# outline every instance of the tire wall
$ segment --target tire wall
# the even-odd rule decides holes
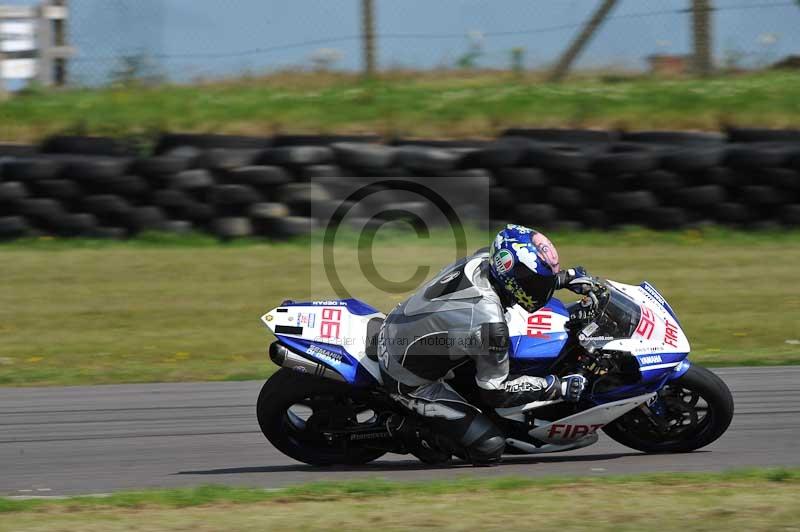
[[[110,138],[58,136],[47,139],[39,146],[0,145],[0,239],[40,236],[126,238],[145,231],[208,232],[224,239],[253,236],[284,238],[311,232],[320,225],[313,215],[335,211],[341,180],[362,177],[422,180],[446,175],[464,183],[453,195],[469,198],[469,186],[489,182],[490,219],[475,220],[488,228],[511,222],[552,230],[609,229],[630,224],[668,230],[715,225],[757,230],[800,226],[800,130],[733,129],[722,133],[663,132],[616,132],[589,130],[511,129],[492,140],[455,141],[408,139],[384,140],[374,136],[296,135],[271,138],[190,134],[164,134],[151,155],[137,155],[127,146]]]

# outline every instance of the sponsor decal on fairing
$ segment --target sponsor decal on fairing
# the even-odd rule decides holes
[[[343,359],[343,355],[322,348],[315,345],[310,345],[306,350],[306,354],[312,355],[320,359],[322,359],[335,365],[342,363]]]
[[[584,425],[586,424],[570,424],[554,423],[549,426],[548,437],[552,439],[572,440],[584,437],[594,433],[600,428],[604,426],[602,423],[598,424]]]
[[[316,319],[316,313],[298,313],[298,324],[302,326],[310,328],[314,328],[315,323]]]

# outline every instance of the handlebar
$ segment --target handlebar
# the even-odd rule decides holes
[[[598,310],[605,301],[604,300],[608,293],[608,288],[605,280],[593,277],[586,277],[587,282],[581,286],[586,289],[576,293],[583,295],[583,297],[580,302],[581,308],[585,310],[594,312]]]

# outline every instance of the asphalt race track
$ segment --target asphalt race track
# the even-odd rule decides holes
[[[658,471],[710,471],[749,466],[800,466],[800,367],[718,369],[734,393],[737,410],[731,428],[720,440],[702,451],[678,455],[646,455],[624,448],[603,435],[597,445],[568,453],[511,458],[494,468],[474,468],[461,464],[435,469],[401,456],[392,456],[362,467],[316,468],[296,463],[272,448],[260,433],[253,410],[261,382],[158,384],[57,388],[0,389],[0,496],[45,496],[107,492],[124,489],[212,484],[246,485],[272,487],[323,479],[332,480],[359,477],[383,477],[401,480],[451,477],[463,475],[594,475]]]

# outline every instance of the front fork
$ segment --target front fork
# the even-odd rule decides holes
[[[664,380],[664,382],[658,387],[657,394],[652,400],[644,404],[639,407],[651,422],[660,429],[664,430],[668,428],[668,423],[665,418],[667,412],[667,408],[661,396],[661,389],[668,383],[678,379],[686,373],[692,365],[688,358],[682,361]]]

